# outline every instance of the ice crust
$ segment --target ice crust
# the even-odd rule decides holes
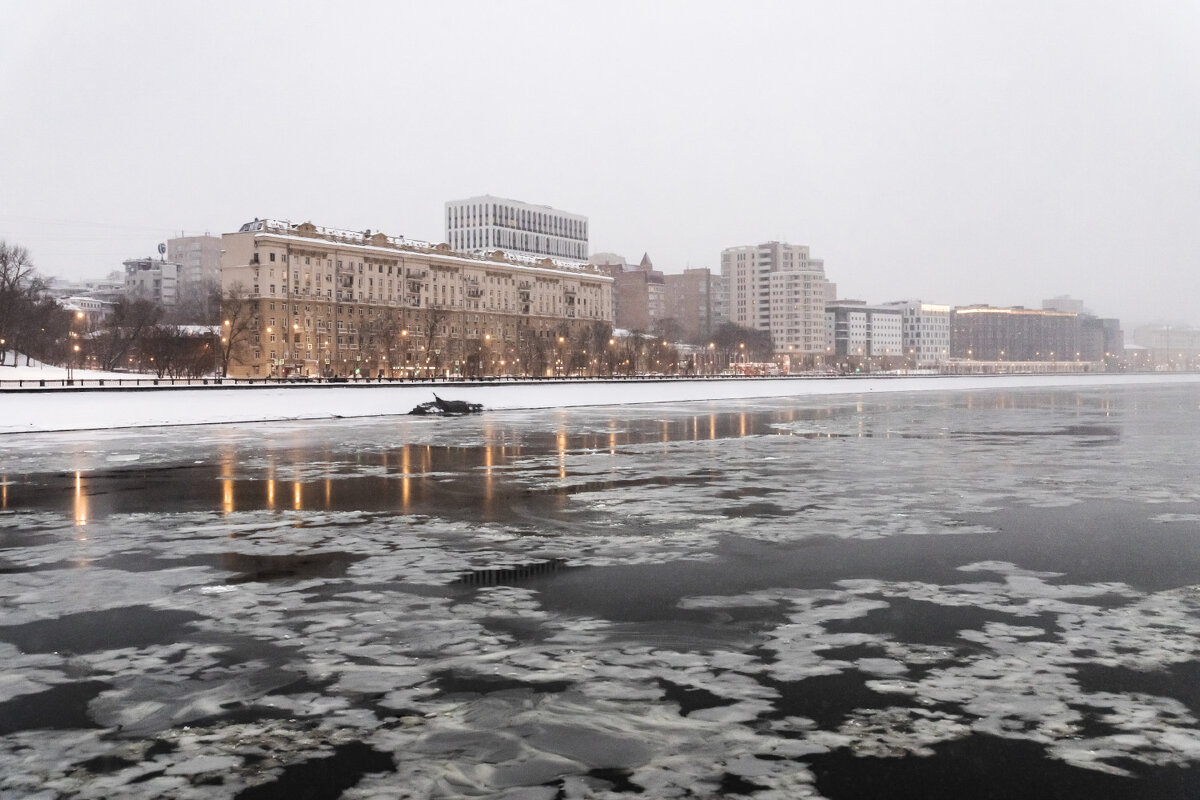
[[[501,522],[450,514],[321,509],[116,513],[79,523],[70,513],[42,509],[0,511],[2,626],[30,625],[130,607],[193,614],[171,642],[87,650],[23,651],[0,634],[0,706],[84,680],[103,684],[85,710],[95,728],[27,728],[0,735],[0,796],[227,798],[355,741],[394,758],[395,770],[365,774],[343,797],[599,797],[620,795],[609,769],[654,797],[717,796],[724,775],[757,785],[756,797],[820,797],[805,756],[841,751],[878,758],[931,758],[940,744],[981,735],[1038,743],[1051,759],[1112,775],[1200,762],[1195,711],[1174,696],[1090,688],[1083,671],[1098,668],[1147,675],[1200,661],[1200,591],[1190,584],[1148,588],[1132,580],[1078,580],[1071,572],[997,558],[956,562],[944,578],[827,576],[722,592],[691,591],[660,612],[705,630],[671,637],[664,626],[624,621],[550,600],[556,582],[621,570],[715,568],[743,551],[779,555],[819,543],[845,547],[912,538],[995,536],[988,514],[1017,511],[1063,514],[1122,496],[1155,531],[1194,530],[1200,498],[1191,458],[1147,406],[1176,426],[1196,415],[1169,393],[1156,404],[1132,394],[1033,392],[1027,394],[816,403],[748,402],[734,408],[680,407],[555,415],[565,443],[543,445],[545,420],[517,411],[465,432],[420,424],[399,426],[396,437],[431,447],[525,446],[491,472],[526,508]],[[17,445],[15,475],[112,468],[113,447],[140,451],[138,466],[230,460],[230,475],[246,481],[402,480],[407,474],[381,462],[392,443],[354,422],[323,429],[214,430],[185,445],[145,431],[55,453]],[[976,616],[938,643],[892,628],[889,615],[910,608]],[[464,585],[460,579],[478,570],[513,570],[560,558],[566,570],[545,584]],[[846,688],[847,708],[827,719],[786,699],[819,681]],[[244,564],[298,556],[339,565],[337,574],[299,571],[283,578],[246,573]],[[335,439],[359,457],[292,461],[288,447],[312,437]],[[713,414],[735,430],[713,438],[679,434]],[[771,423],[741,434],[738,415],[768,415]],[[456,481],[456,472],[434,470],[421,479]]]

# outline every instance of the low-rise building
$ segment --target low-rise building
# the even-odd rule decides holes
[[[1131,364],[1134,368],[1176,371],[1189,371],[1200,368],[1200,328],[1175,325],[1150,325],[1136,328],[1133,333],[1134,343],[1138,347],[1136,359],[1131,359]]]
[[[594,354],[607,343],[612,321],[612,279],[594,269],[557,267],[550,259],[520,258],[497,253],[485,258],[455,252],[447,245],[435,246],[398,237],[270,220],[256,220],[222,237],[221,290],[244,298],[249,322],[228,368],[231,376],[310,374],[330,376],[371,375],[403,377],[494,374],[564,374],[590,350]],[[230,331],[239,324],[225,315]]]
[[[842,300],[826,305],[826,353],[836,361],[856,366],[868,361],[878,367],[889,367],[900,361],[903,354],[902,343],[902,311],[898,308],[887,306],[871,306],[862,301]]]
[[[950,306],[926,303],[919,300],[887,302],[882,307],[899,309],[902,317],[902,350],[908,365],[920,368],[930,368],[946,362],[950,357]]]
[[[125,290],[126,294],[146,299],[166,307],[174,307],[179,301],[179,265],[174,262],[149,258],[130,259],[123,262],[125,269]]]

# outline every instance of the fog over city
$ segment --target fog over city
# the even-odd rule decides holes
[[[1121,318],[1126,330],[1145,322],[1199,323],[1200,183],[1200,6],[1187,2],[605,3],[77,3],[0,1],[0,238],[28,247],[41,273],[72,278],[104,275],[173,235],[228,231],[263,216],[442,241],[444,201],[487,193],[553,206],[589,217],[591,250],[620,253],[635,264],[645,251],[663,272],[719,265],[722,248],[774,240],[810,245],[843,297],[877,302],[917,297],[938,303],[1039,306],[1043,298],[1070,293],[1099,315]]]

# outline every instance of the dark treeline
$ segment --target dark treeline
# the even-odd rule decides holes
[[[92,324],[85,313],[64,308],[49,292],[49,285],[36,271],[26,248],[0,240],[0,366],[16,366],[36,361],[61,367],[152,372],[161,377],[197,377],[213,373],[221,360],[219,328],[222,297],[217,286],[196,294],[187,304],[168,315],[161,306],[145,298],[121,297],[101,323]]]

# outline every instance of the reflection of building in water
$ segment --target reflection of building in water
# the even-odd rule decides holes
[[[582,353],[592,340],[607,341],[612,320],[612,279],[588,266],[571,267],[541,259],[504,255],[476,256],[380,233],[349,231],[270,220],[256,220],[223,237],[221,288],[245,293],[249,304],[241,320],[228,320],[229,329],[242,325],[229,373],[240,378],[284,374],[407,376],[502,374],[543,374],[573,353]]]

